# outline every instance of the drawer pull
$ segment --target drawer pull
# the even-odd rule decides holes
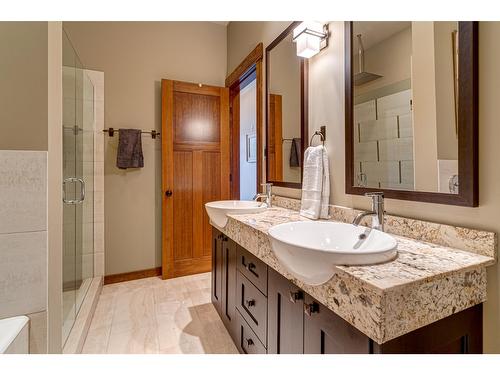
[[[256,268],[255,264],[250,262],[250,264],[249,262],[246,266],[246,269],[251,272],[254,272],[252,271]]]
[[[303,299],[303,295],[302,291],[298,291],[292,292],[294,291],[290,291],[289,294],[289,298],[292,303],[294,303],[298,301]]]
[[[245,300],[245,303],[247,307],[255,306],[255,300],[253,299],[249,299],[251,300]]]
[[[251,338],[247,338],[249,339],[246,339],[247,346],[251,346],[255,344],[254,343],[252,339]]]
[[[313,302],[309,304],[304,303],[304,312],[309,316],[310,316],[315,313],[318,313],[319,311],[319,304],[315,302]]]

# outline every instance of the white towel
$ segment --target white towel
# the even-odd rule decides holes
[[[304,156],[301,206],[300,215],[304,216],[311,219],[325,218],[329,218],[328,212],[330,191],[328,155],[324,146],[320,146],[310,147],[306,149]]]

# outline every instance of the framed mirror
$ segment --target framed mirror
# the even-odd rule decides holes
[[[387,198],[476,207],[478,201],[478,22],[356,22],[346,22],[345,34],[346,193],[359,195],[372,191],[383,191]]]
[[[308,65],[307,60],[296,55],[296,46],[292,39],[293,29],[301,23],[295,21],[279,35],[265,50],[266,56],[266,144],[265,148],[266,166],[266,181],[278,186],[301,188],[302,174],[302,157],[307,146],[308,133],[307,128],[307,83]]]

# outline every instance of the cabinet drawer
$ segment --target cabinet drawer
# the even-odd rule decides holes
[[[266,344],[267,330],[267,297],[262,294],[246,277],[239,272],[237,272],[237,302],[236,307],[246,321],[261,341],[262,343]]]
[[[238,324],[237,329],[238,334],[237,343],[238,348],[241,353],[250,354],[265,354],[267,353],[266,349],[252,330],[246,322],[244,318],[239,314],[237,320]]]
[[[237,255],[237,264],[238,270],[250,280],[264,295],[267,295],[267,265],[252,254],[240,246],[238,246]]]

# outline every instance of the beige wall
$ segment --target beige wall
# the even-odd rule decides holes
[[[437,144],[436,99],[436,88],[435,73],[434,40],[434,22],[412,22],[412,78],[413,108],[414,156],[415,190],[422,191],[438,191]]]
[[[226,74],[226,27],[213,23],[203,22],[66,22],[64,26],[85,67],[105,72],[105,127],[124,128],[161,129],[161,106],[160,83],[162,78],[196,82],[214,85],[223,85]],[[161,264],[161,142],[144,134],[143,145],[145,165],[143,169],[124,171],[115,168],[117,137],[105,137],[105,235],[106,257],[105,274],[113,274],[152,268]]]
[[[458,159],[458,137],[456,131],[455,120],[453,66],[452,38],[451,37],[453,31],[458,29],[457,22],[443,21],[438,22],[434,22],[434,46],[435,68],[436,106],[437,131],[437,159]]]
[[[0,22],[0,101],[1,105],[0,116],[0,150],[47,150],[47,58],[47,22]]]
[[[270,73],[269,90],[270,94],[282,95],[282,138],[288,139],[301,137],[301,102],[300,87],[301,83],[300,76],[301,72],[300,67],[300,59],[296,54],[296,46],[289,35],[270,51]],[[301,171],[300,167],[290,167],[290,156],[292,143],[289,141],[282,142],[282,160],[283,176],[282,180],[288,182],[300,182],[301,178]]]
[[[356,86],[354,96],[356,96],[371,92],[375,90],[410,78],[411,76],[411,35],[412,37],[411,27],[408,27],[365,50],[365,70],[370,73],[374,73],[382,76],[382,77],[360,86]],[[353,43],[355,49],[353,55],[353,71],[358,73],[358,67],[359,63],[357,51],[358,43],[354,36]]]
[[[500,233],[500,222],[498,218],[500,203],[500,195],[498,191],[500,183],[500,170],[497,164],[497,144],[500,137],[500,129],[497,125],[497,103],[500,99],[500,50],[497,42],[500,37],[500,22],[481,22],[479,33],[480,95],[479,110],[479,117],[480,208],[470,208],[386,199],[386,208],[388,213],[493,231]],[[330,27],[331,37],[328,48],[310,60],[309,114],[310,130],[323,123],[328,125],[326,146],[328,147],[330,159],[331,203],[339,205],[369,210],[369,200],[360,196],[346,195],[344,185],[345,176],[344,111],[344,22],[331,22]],[[500,283],[497,265],[488,270],[488,300],[484,307],[484,351],[500,353],[500,305]],[[262,40],[266,44],[261,33],[241,25],[230,24],[228,39],[229,55],[233,53],[233,43],[243,39],[250,45]],[[300,198],[300,191],[292,189],[276,189],[273,191]],[[279,26],[274,23],[264,26],[268,31],[271,26],[279,33]],[[235,51],[242,46],[234,46]]]

